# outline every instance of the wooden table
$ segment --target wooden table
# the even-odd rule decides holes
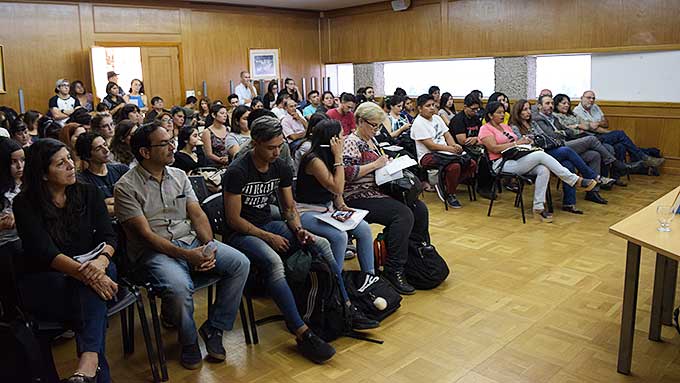
[[[671,224],[671,232],[660,232],[656,230],[659,226],[656,213],[657,205],[670,205],[680,190],[678,187],[636,213],[610,227],[609,232],[627,240],[627,251],[621,325],[618,356],[617,371],[623,374],[629,374],[631,365],[638,287],[641,246],[657,252],[654,279],[649,336],[649,340],[660,341],[661,324],[672,325],[672,314],[674,302],[678,263],[680,259],[680,216],[676,216]]]

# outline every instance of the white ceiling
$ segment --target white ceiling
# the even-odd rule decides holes
[[[307,10],[322,11],[345,8],[362,5],[381,2],[385,0],[247,0],[188,0],[193,2],[212,3],[229,4],[245,6],[257,6],[277,8],[283,8]]]

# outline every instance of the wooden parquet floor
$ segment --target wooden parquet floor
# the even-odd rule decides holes
[[[441,287],[405,298],[401,309],[371,334],[386,341],[383,346],[346,338],[335,341],[337,356],[326,365],[316,366],[296,353],[294,341],[279,322],[260,327],[260,345],[245,346],[239,322],[233,331],[225,335],[226,363],[213,364],[206,361],[198,371],[185,371],[178,363],[179,348],[174,333],[164,330],[171,382],[265,382],[296,383],[319,382],[454,382],[461,383],[552,382],[680,382],[680,337],[673,328],[663,327],[663,344],[647,341],[654,261],[651,252],[643,249],[632,376],[624,376],[616,373],[616,363],[623,282],[625,242],[607,233],[609,226],[651,202],[680,184],[680,176],[651,177],[634,176],[629,187],[601,193],[611,202],[603,206],[584,201],[579,193],[579,205],[587,214],[578,216],[560,211],[560,194],[552,184],[556,205],[555,223],[544,224],[532,219],[522,225],[518,210],[512,207],[512,193],[503,193],[490,218],[486,216],[488,199],[470,203],[462,189],[459,194],[464,209],[445,211],[434,194],[427,193],[433,242],[451,267],[452,274]],[[136,350],[132,356],[124,357],[122,353],[119,319],[111,321],[107,342],[109,362],[115,382],[142,382],[150,380],[140,329],[136,333]],[[73,340],[55,346],[55,358],[63,376],[75,368],[75,349]],[[205,290],[196,295],[196,321],[200,325],[206,317]],[[271,300],[256,301],[258,316],[276,312]],[[525,201],[531,201],[532,190],[526,190]],[[359,268],[354,259],[346,267]]]

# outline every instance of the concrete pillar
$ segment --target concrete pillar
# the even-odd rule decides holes
[[[354,91],[362,87],[373,86],[376,96],[384,96],[384,64],[380,63],[371,63],[367,64],[353,64],[354,80]]]
[[[532,99],[536,97],[535,91],[536,85],[536,58],[531,56],[525,56],[523,57],[505,57],[495,58],[495,90],[504,93],[511,99],[518,99],[523,98],[528,99]]]

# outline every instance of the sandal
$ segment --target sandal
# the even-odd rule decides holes
[[[578,188],[582,189],[584,191],[590,191],[597,186],[597,181],[593,179],[583,178],[579,178],[575,186]]]

